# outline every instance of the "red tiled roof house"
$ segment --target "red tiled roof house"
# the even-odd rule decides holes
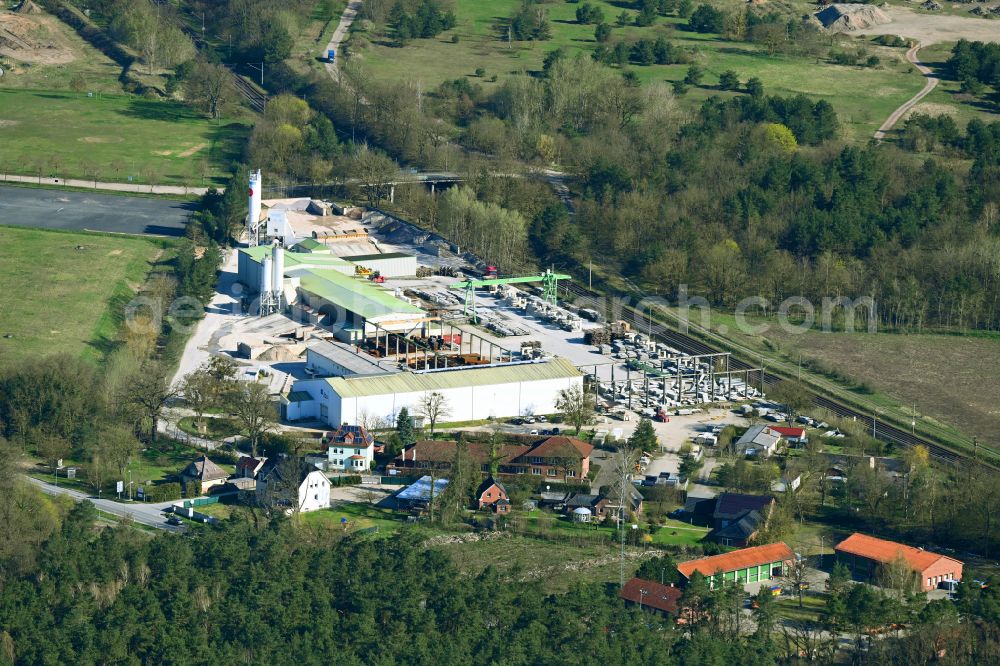
[[[508,494],[504,486],[490,475],[481,483],[477,490],[475,495],[478,509],[491,509],[499,513],[509,513],[510,506]]]
[[[629,605],[637,605],[642,609],[648,610],[665,615],[677,615],[678,609],[678,602],[682,594],[681,589],[676,587],[638,578],[631,578],[620,591],[620,597]]]
[[[951,580],[958,581],[962,579],[963,565],[961,561],[936,553],[859,533],[854,533],[835,547],[838,560],[849,566],[856,577],[870,581],[875,580],[880,567],[901,560],[905,562],[919,579],[920,589],[926,592],[937,588],[941,582]]]

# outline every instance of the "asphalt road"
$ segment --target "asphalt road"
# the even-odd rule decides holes
[[[107,499],[98,499],[76,490],[48,483],[32,477],[27,477],[29,481],[37,486],[45,493],[49,495],[67,495],[77,501],[89,500],[101,511],[120,517],[129,517],[137,523],[172,532],[183,532],[186,528],[167,524],[163,511],[172,502],[164,502],[151,504],[133,503],[122,503]]]
[[[86,230],[136,234],[148,234],[170,236],[183,236],[186,219],[196,206],[192,203],[159,199],[5,186],[0,186],[0,223],[30,227],[82,231]]]

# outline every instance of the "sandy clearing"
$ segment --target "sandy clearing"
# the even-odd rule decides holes
[[[53,16],[38,14],[17,14],[3,10],[0,14],[0,54],[22,62],[43,65],[55,65],[73,62],[77,57],[57,20]]]
[[[190,157],[207,146],[207,143],[200,143],[177,154],[177,157],[184,158]]]
[[[87,136],[85,137],[80,137],[78,141],[86,143],[96,144],[105,143],[121,142],[123,139],[119,137]]]
[[[996,22],[980,18],[924,13],[903,7],[890,6],[883,8],[892,20],[889,24],[876,25],[846,33],[853,35],[896,35],[917,40],[924,46],[936,43],[957,41],[962,38],[983,41],[997,41],[1000,37],[1000,27]]]

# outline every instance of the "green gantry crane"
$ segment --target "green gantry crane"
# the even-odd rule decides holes
[[[540,274],[521,276],[514,276],[467,280],[451,285],[451,289],[465,289],[465,304],[463,313],[474,322],[478,323],[478,316],[476,312],[475,289],[481,287],[510,284],[542,282],[542,298],[553,305],[557,305],[557,290],[559,281],[571,279],[569,275],[555,273],[549,269]]]

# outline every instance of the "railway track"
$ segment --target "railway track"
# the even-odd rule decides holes
[[[266,96],[261,93],[230,67],[226,66],[232,77],[235,86],[237,90],[253,110],[259,113],[263,114],[266,106]]]
[[[882,441],[909,448],[918,445],[926,447],[930,455],[943,462],[954,463],[968,457],[886,422],[880,422],[871,414],[866,414],[854,408],[826,397],[816,395],[813,400],[816,405],[844,418],[850,418],[861,422],[872,421],[874,437]],[[683,353],[692,355],[716,353],[723,351],[691,336],[677,331],[667,330],[659,322],[652,337]],[[574,283],[566,283],[563,287],[577,298],[576,304],[603,312],[604,296]],[[619,317],[640,332],[649,328],[649,320],[633,309],[622,307]],[[730,370],[746,370],[755,367],[734,355],[730,359]],[[773,386],[782,380],[780,376],[764,371],[763,384]]]

